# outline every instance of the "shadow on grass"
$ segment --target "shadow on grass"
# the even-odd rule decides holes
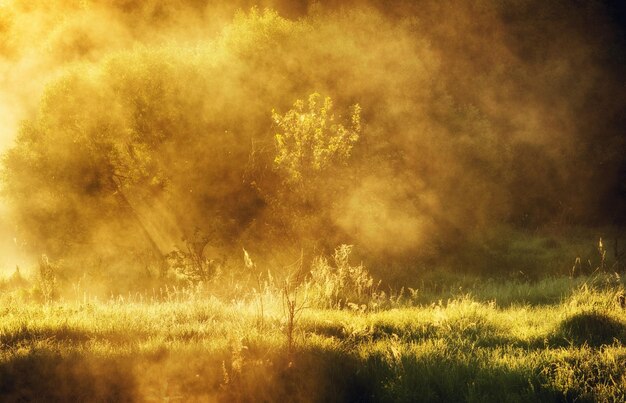
[[[219,401],[223,402],[244,401],[318,401],[322,402],[369,401],[375,396],[372,380],[366,378],[359,368],[359,362],[342,352],[321,349],[302,351],[292,360],[282,350],[265,357],[243,352],[242,356],[224,351],[209,353],[201,350],[164,353],[157,358],[149,354],[119,355],[107,358],[74,353],[66,357],[56,351],[43,349],[33,349],[24,355],[13,355],[0,364],[0,402],[38,401],[45,402],[116,402],[153,401]]]
[[[598,347],[604,345],[610,345],[616,340],[626,345],[626,324],[606,314],[598,312],[583,312],[572,316],[562,322],[557,329],[553,337],[554,344],[562,344],[565,342],[578,346],[587,345],[591,347]]]
[[[420,342],[433,339],[443,339],[451,342],[460,341],[464,342],[471,341],[478,347],[493,347],[501,345],[508,345],[517,341],[509,337],[502,329],[482,316],[472,315],[457,320],[451,320],[444,323],[403,321],[399,323],[392,321],[377,321],[364,327],[352,327],[349,323],[341,322],[319,322],[307,324],[307,333],[336,339],[351,345],[398,337],[405,342]]]
[[[443,354],[419,356],[412,354],[401,354],[395,357],[387,352],[374,353],[363,356],[347,351],[314,348],[298,351],[292,366],[280,358],[274,360],[271,366],[263,368],[261,377],[258,370],[244,370],[229,389],[223,390],[222,401],[276,401],[333,402],[411,402],[472,401],[493,402],[516,401],[543,401],[550,402],[558,400],[559,392],[543,386],[546,382],[539,369],[513,369],[502,366],[494,367],[475,358],[447,357]]]
[[[442,340],[456,345],[471,342],[473,346],[488,348],[508,347],[541,350],[548,348],[575,346],[599,347],[603,345],[610,345],[617,341],[626,345],[626,324],[610,315],[602,312],[583,312],[571,316],[559,323],[551,333],[528,339],[517,338],[507,330],[488,320],[479,316],[470,316],[461,320],[448,322],[444,325],[432,323],[403,322],[399,324],[391,322],[380,321],[362,329],[352,329],[344,323],[316,323],[308,328],[308,333],[334,338],[348,346],[397,337],[404,342],[422,342],[435,339]]]
[[[480,316],[470,317],[468,321],[451,322],[446,329],[428,324],[395,326],[391,323],[381,323],[349,334],[343,325],[318,327],[315,332],[335,337],[344,342],[328,347],[302,347],[290,358],[284,351],[240,346],[236,349],[209,352],[198,347],[154,353],[116,354],[110,357],[61,353],[53,347],[29,347],[28,341],[52,338],[56,341],[73,343],[91,340],[94,334],[71,328],[59,328],[48,331],[35,331],[24,328],[2,336],[2,344],[10,346],[0,363],[0,401],[141,401],[154,397],[178,396],[184,401],[359,401],[542,401],[575,400],[597,392],[594,385],[609,381],[594,374],[608,372],[601,361],[597,364],[601,371],[581,365],[575,356],[573,362],[537,362],[532,365],[512,366],[491,363],[486,355],[473,352],[476,347],[498,348],[509,346],[541,349],[554,346],[585,345],[595,347],[619,341],[626,344],[626,325],[610,315],[599,312],[584,312],[572,316],[561,322],[547,341],[523,341],[507,336],[502,330]],[[566,370],[577,374],[584,387],[564,389],[556,382]],[[442,349],[416,350],[405,346],[427,339],[443,339]],[[389,340],[381,350],[367,347],[369,342]],[[598,359],[592,351],[584,351],[586,364]],[[616,386],[607,393],[608,398],[624,391]],[[618,380],[622,374],[618,367],[613,377]]]
[[[554,381],[558,374],[543,370],[551,363],[538,362],[533,365],[514,366],[492,363],[486,357],[452,350],[419,352],[408,350],[397,352],[390,345],[390,349],[357,351],[340,348],[311,347],[298,349],[292,358],[280,350],[270,352],[250,352],[246,349],[235,353],[223,350],[210,353],[201,349],[193,350],[170,351],[157,357],[144,353],[106,357],[72,355],[64,356],[54,351],[34,350],[25,355],[8,356],[0,365],[0,401],[113,401],[117,402],[158,400],[231,402],[235,401],[384,402],[409,401],[413,402],[466,401],[496,402],[513,401],[560,401],[567,394],[567,399],[575,400],[589,392],[579,388],[565,391]],[[588,379],[582,373],[579,379]]]
[[[124,332],[115,330],[107,331],[92,331],[63,325],[58,327],[32,329],[25,326],[0,334],[0,346],[9,347],[16,347],[22,345],[27,345],[37,341],[56,342],[66,345],[75,345],[97,340],[105,340],[111,344],[126,344],[131,341],[144,339],[151,335],[151,332],[140,331]]]
[[[76,355],[68,357],[63,357],[55,353],[44,351],[36,351],[22,356],[15,356],[11,359],[0,364],[0,392],[1,400],[7,402],[38,401],[42,402],[93,401],[129,402],[134,401],[136,396],[134,381],[128,364],[123,361],[108,359],[89,359]]]

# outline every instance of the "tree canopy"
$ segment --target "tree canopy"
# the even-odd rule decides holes
[[[22,125],[14,145],[3,157],[3,192],[11,204],[20,235],[32,251],[81,262],[89,256],[121,270],[140,253],[165,254],[196,239],[206,240],[200,252],[208,256],[244,245],[266,251],[280,245],[298,246],[305,237],[322,249],[342,243],[357,244],[364,253],[415,259],[439,257],[456,246],[479,239],[497,225],[527,228],[601,217],[596,200],[614,193],[623,158],[614,152],[625,144],[611,118],[621,109],[590,106],[597,87],[610,88],[615,76],[601,63],[608,54],[597,51],[575,24],[578,13],[560,23],[567,33],[565,37],[553,30],[542,31],[547,21],[526,24],[523,10],[501,7],[501,2],[486,2],[484,14],[463,5],[455,12],[437,2],[423,2],[421,14],[411,7],[404,17],[372,7],[356,7],[350,10],[315,8],[298,20],[288,19],[271,10],[241,13],[210,40],[174,30],[167,41],[149,41],[137,33],[130,46],[103,45],[102,53],[65,66],[47,84],[36,111]],[[553,39],[540,54],[527,48],[528,40],[517,35],[519,26]],[[453,22],[429,18],[439,12],[451,14]],[[592,75],[579,84],[579,66]],[[549,15],[555,10],[536,6]]]

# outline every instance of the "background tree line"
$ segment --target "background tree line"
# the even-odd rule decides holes
[[[37,105],[30,109],[3,161],[3,191],[19,233],[30,251],[63,260],[77,274],[92,271],[132,282],[173,249],[186,250],[213,262],[239,255],[241,244],[268,262],[286,262],[304,248],[311,253],[323,253],[342,243],[357,245],[363,259],[380,263],[396,262],[409,267],[455,257],[466,263],[488,253],[493,240],[507,235],[579,225],[624,224],[624,153],[623,30],[605,3],[484,1],[452,6],[433,1],[402,2],[383,8],[379,3],[272,4],[291,19],[272,11],[239,12],[229,23],[216,23],[219,7],[203,2],[60,2],[46,7],[14,1],[2,9],[0,35],[4,36],[2,67],[13,74],[27,53],[16,32],[26,35],[26,28],[13,25],[20,17],[65,12],[69,15],[56,29],[39,61],[57,72],[46,84]],[[107,28],[119,33],[117,42],[111,41]],[[591,36],[586,27],[597,26]]]

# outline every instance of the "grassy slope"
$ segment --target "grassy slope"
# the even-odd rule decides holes
[[[5,297],[0,310],[0,393],[4,402],[24,399],[96,401],[205,400],[394,401],[520,401],[621,400],[626,398],[626,315],[615,303],[615,294],[621,286],[563,278],[532,284],[493,284],[477,288],[475,294],[413,306],[409,299],[377,312],[365,313],[346,311],[306,309],[297,320],[296,352],[290,357],[286,351],[285,322],[279,299],[266,296],[264,322],[259,323],[258,302],[223,303],[208,296],[182,301],[142,302],[138,298],[105,302],[61,302],[46,306],[30,303],[22,304]],[[493,302],[485,298],[490,292],[497,298]]]

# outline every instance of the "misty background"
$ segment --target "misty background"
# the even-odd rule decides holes
[[[268,267],[283,267],[301,255],[325,254],[339,244],[354,244],[357,255],[381,275],[409,277],[423,269],[450,265],[454,270],[495,274],[528,270],[532,263],[506,260],[511,251],[531,251],[535,239],[543,250],[557,247],[561,237],[599,228],[618,237],[626,219],[626,118],[624,10],[616,1],[483,0],[474,2],[402,1],[299,1],[60,1],[54,2],[0,1],[0,139],[3,201],[0,205],[0,269],[11,274],[16,263],[27,267],[44,254],[63,265],[69,279],[87,275],[123,288],[142,283],[140,279],[167,275],[165,256],[178,249],[199,256],[224,270],[241,264],[242,246]],[[299,183],[290,182],[275,161],[280,150],[275,137],[282,129],[272,118],[272,110],[282,117],[315,92],[332,99],[335,122],[349,127],[353,105],[360,105],[360,133],[348,155],[321,168],[309,168]]]

